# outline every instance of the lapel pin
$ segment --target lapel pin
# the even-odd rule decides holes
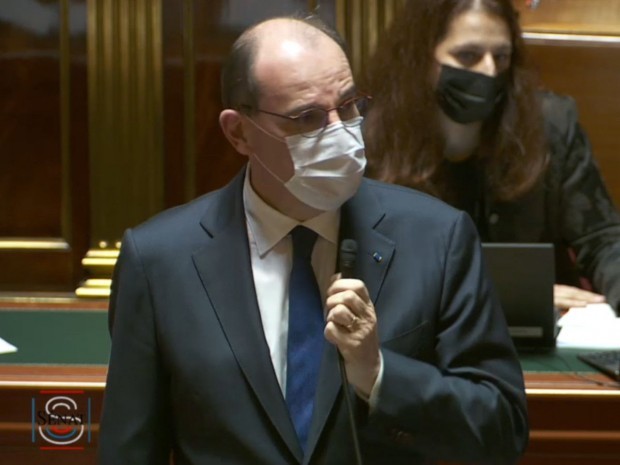
[[[375,262],[379,263],[381,262],[383,257],[377,252],[374,252],[372,257],[375,261]]]

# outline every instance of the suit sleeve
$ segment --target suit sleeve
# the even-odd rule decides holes
[[[149,284],[130,230],[124,236],[120,255],[115,269],[109,311],[109,321],[112,338],[112,346],[103,409],[99,449],[100,465],[136,464],[169,465],[170,441],[165,392],[167,383],[158,353],[154,310],[150,297]]]
[[[445,255],[441,302],[437,314],[435,346],[436,361],[431,364],[383,348],[384,373],[376,409],[371,416],[384,425],[404,443],[424,456],[450,461],[502,464],[513,463],[524,450],[528,437],[526,402],[521,369],[501,309],[491,288],[483,266],[481,250],[474,225],[466,214],[462,213],[454,224]]]

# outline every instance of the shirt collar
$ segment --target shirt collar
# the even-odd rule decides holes
[[[248,164],[244,180],[243,195],[247,223],[250,233],[255,241],[258,253],[262,257],[267,253],[297,225],[302,225],[312,230],[329,242],[337,244],[340,219],[340,210],[326,211],[308,220],[301,222],[285,215],[267,204],[253,189],[250,182],[250,168]]]

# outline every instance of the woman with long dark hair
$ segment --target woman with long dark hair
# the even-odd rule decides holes
[[[563,308],[607,300],[616,310],[620,309],[620,218],[607,192],[591,152],[590,144],[578,121],[573,99],[538,90],[536,78],[526,65],[524,44],[516,10],[510,0],[416,0],[406,2],[380,41],[367,76],[367,84],[374,98],[374,105],[364,125],[368,162],[367,176],[422,190],[468,212],[476,223],[482,240],[489,242],[551,242],[555,244],[557,284],[554,291],[556,306]],[[581,288],[583,276],[589,280],[595,293]]]

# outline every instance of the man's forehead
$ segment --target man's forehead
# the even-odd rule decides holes
[[[308,48],[298,40],[288,38],[284,38],[276,42],[277,46],[277,52],[279,59],[299,60],[308,51]],[[266,46],[263,50],[265,53],[265,55],[269,55],[269,51]]]
[[[285,21],[269,22],[255,31],[254,35],[257,57],[266,58],[264,57],[282,58],[295,58],[300,55],[318,48],[324,48],[333,40],[320,31],[299,21],[290,21]]]
[[[262,38],[257,42],[256,53],[254,63],[255,67],[264,69],[279,68],[284,69],[288,67],[293,68],[303,64],[315,64],[320,65],[321,62],[329,61],[335,64],[345,63],[348,67],[348,60],[339,45],[320,31],[316,31],[313,37],[306,37],[294,34],[288,35],[270,35]]]

